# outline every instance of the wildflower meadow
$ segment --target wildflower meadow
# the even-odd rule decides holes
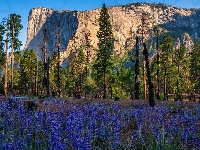
[[[25,107],[22,101],[18,100],[16,105],[13,107],[16,101],[13,97],[11,104],[8,100],[1,99],[0,110],[0,149],[13,150],[23,149],[24,150],[41,150],[45,149],[50,150],[78,150],[103,149],[101,150],[110,149],[122,150],[131,149],[147,149],[151,150],[172,149],[198,149],[200,146],[200,107],[199,103],[189,102],[166,102],[168,101],[157,102],[156,106],[152,108],[146,102],[134,101],[121,106],[119,102],[86,102],[90,100],[85,100],[85,103],[74,103],[63,100],[50,99],[37,103],[37,109],[30,110]]]

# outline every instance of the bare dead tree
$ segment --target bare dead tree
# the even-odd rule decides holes
[[[156,28],[156,43],[157,57],[157,74],[156,72],[157,76],[156,74],[157,78],[157,93],[156,94],[157,100],[160,100],[160,85],[159,70],[159,66],[160,66],[159,62],[160,58],[159,49],[159,45],[158,41],[159,43],[158,38],[158,33],[159,31],[157,26]]]
[[[36,71],[35,76],[36,74],[35,79],[35,94],[37,97],[38,93],[38,45],[36,45]]]
[[[144,13],[142,13],[141,24],[138,28],[139,35],[140,33],[141,35],[141,39],[143,44],[146,39],[144,39],[144,35],[148,30],[149,27],[147,22],[148,20],[148,15]],[[143,97],[146,101],[147,90],[146,83],[146,74],[145,63],[145,59],[143,56]]]
[[[135,99],[138,100],[139,100],[139,37],[136,37],[136,49],[135,56],[136,60],[135,65]]]
[[[149,13],[142,13],[141,18],[141,25],[139,25],[138,30],[139,34],[141,35],[143,47],[144,45],[144,44],[147,39],[145,36],[146,35],[149,33],[150,29],[150,25],[153,24],[154,24],[155,20],[151,17]],[[147,97],[147,90],[146,77],[147,79],[146,74],[146,64],[145,57],[143,54],[143,89],[144,87],[143,92],[144,99],[148,98]]]
[[[87,31],[85,34],[85,39],[86,43],[85,47],[86,45],[86,67],[85,65],[86,72],[85,76],[87,80],[88,74],[88,66],[90,62],[91,53],[90,52],[90,38],[89,40],[90,35],[90,31]],[[85,90],[85,96],[86,98],[86,94],[87,94]]]
[[[149,84],[148,88],[149,94],[149,105],[152,107],[156,106],[155,105],[154,98],[154,94],[153,85],[151,81],[151,76],[149,64],[148,53],[148,49],[147,51],[146,45],[147,44],[143,43],[144,51],[143,49],[143,54],[145,58],[147,72],[148,86]]]
[[[57,56],[58,54],[57,61],[57,76],[58,82],[57,80],[58,94],[59,98],[61,96],[61,92],[60,85],[61,87],[60,78],[60,50],[61,40],[60,42],[61,38],[60,35],[61,37],[60,33],[61,34],[60,30],[61,30],[60,26],[60,22],[58,22],[58,24],[57,29],[58,27],[57,35],[55,39],[57,39],[57,45],[55,46],[57,49]]]
[[[48,97],[50,96],[50,92],[49,77],[49,57],[47,60],[47,44],[46,44],[48,39],[47,35],[48,29],[45,25],[43,32],[43,53],[44,69],[44,84],[46,88],[46,96]]]

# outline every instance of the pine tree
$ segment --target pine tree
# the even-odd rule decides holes
[[[89,86],[88,87],[87,81],[89,77],[89,65],[91,61],[90,59],[91,57],[91,47],[90,43],[91,41],[89,37],[90,37],[90,31],[87,31],[86,29],[85,38],[86,43],[85,44],[86,58],[85,73],[84,88],[85,94],[85,98],[86,96],[89,91],[90,90],[87,90]]]
[[[194,47],[191,53],[190,62],[190,75],[191,83],[193,83],[193,85],[195,93],[199,93],[200,85],[200,62],[199,64],[200,60],[200,42],[196,39],[194,42]]]
[[[85,55],[83,51],[83,48],[80,48],[77,56],[77,61],[76,68],[77,72],[76,70],[77,74],[77,87],[78,97],[82,97],[82,90],[83,76],[84,70],[86,63]]]
[[[114,67],[112,70],[113,71],[109,74],[108,74],[107,78],[109,90],[108,91],[111,97],[115,98],[115,100],[122,99],[126,99],[128,95],[128,93],[132,92],[133,88],[132,89],[133,85],[130,79],[134,75],[130,76],[129,77],[130,73],[129,75],[130,71],[132,74],[133,72],[132,68],[130,69],[125,68],[125,65],[129,58],[128,54],[125,54],[123,57],[115,56]],[[127,84],[131,82],[131,86],[130,84]],[[127,81],[127,80],[130,80],[128,82]]]
[[[13,90],[13,83],[14,75],[13,77],[14,65],[14,51],[20,50],[20,48],[22,45],[22,43],[18,38],[20,31],[23,27],[21,23],[21,16],[16,14],[11,14],[10,17],[8,24],[9,24],[8,31],[9,29],[9,41],[11,44],[12,51],[11,58],[11,90]]]
[[[54,51],[52,57],[50,58],[50,62],[49,66],[50,68],[49,73],[50,71],[50,77],[49,81],[50,87],[52,94],[52,96],[57,96],[55,95],[59,96],[59,89],[60,91],[60,95],[61,95],[65,92],[63,91],[64,89],[65,82],[64,79],[66,78],[66,74],[68,74],[63,71],[65,71],[60,65],[59,67],[60,71],[59,75],[60,73],[60,83],[58,80],[58,53]]]
[[[95,70],[96,68],[97,73],[100,78],[99,80],[102,80],[103,77],[103,98],[105,99],[107,96],[107,74],[109,73],[113,66],[113,51],[114,45],[112,41],[113,41],[113,37],[112,28],[110,21],[110,17],[108,13],[108,10],[105,4],[104,3],[100,13],[99,24],[99,30],[97,36],[99,40],[98,46],[99,48],[97,55],[96,61],[94,65]]]
[[[45,72],[44,67],[44,63],[41,59],[39,62],[38,60],[38,93],[36,93],[40,96],[44,96],[45,94],[46,89],[44,88],[45,86],[43,80],[44,82],[44,76]],[[36,60],[37,62],[37,57]]]
[[[69,73],[70,75],[68,81],[71,81],[70,85],[69,84],[68,82],[68,86],[72,86],[74,87],[70,87],[73,89],[73,93],[76,98],[81,98],[82,94],[82,90],[83,76],[85,70],[86,60],[84,52],[83,53],[84,48],[83,47],[79,47],[81,48],[77,49],[77,53],[72,53],[70,57],[69,64],[69,71],[70,69]]]
[[[4,44],[3,35],[5,34],[5,30],[4,26],[0,24],[0,72],[1,70],[4,66],[5,62],[5,57],[4,48]]]
[[[23,25],[21,23],[21,16],[16,14],[10,14],[10,18],[8,23],[9,25],[9,29],[8,27],[9,32],[10,42],[11,46],[10,46],[12,49],[12,45],[13,43],[13,48],[15,51],[20,50],[21,45],[22,47],[22,43],[18,38],[18,37],[20,33],[20,31],[23,27]]]
[[[30,94],[29,90],[30,92],[31,90],[31,94],[32,93],[35,87],[35,80],[36,64],[37,58],[35,57],[37,57],[33,50],[31,48],[30,52],[27,48],[24,52],[24,54],[21,60],[20,66],[21,78],[21,85],[24,85],[23,89],[24,89],[26,94]]]
[[[2,24],[0,28],[1,28],[1,35],[3,35],[3,31],[4,32],[7,34],[5,35],[6,37],[5,41],[4,39],[5,43],[5,50],[6,48],[5,53],[5,61],[4,76],[4,94],[7,95],[8,93],[8,41],[9,43],[8,38],[8,28],[9,16],[8,18],[4,18],[2,22]],[[2,39],[3,41],[3,36],[1,39],[1,46],[3,46]],[[3,30],[2,31],[3,27],[5,27],[5,30]]]
[[[189,58],[187,51],[188,51],[185,45],[183,44],[182,43],[179,49],[175,49],[174,55],[173,58],[173,62],[176,68],[176,98],[180,100],[181,100],[181,97],[180,96],[182,92],[188,92],[185,90],[189,88],[185,87],[185,85],[189,85],[187,83],[188,79],[186,78],[187,76],[189,60],[188,58]]]
[[[16,90],[21,88],[20,81],[20,65],[22,57],[22,51],[16,51],[18,52],[14,52],[14,57],[15,59],[14,64],[14,68],[13,72],[14,76],[13,89],[17,91],[14,92],[17,92],[18,91]],[[18,93],[14,93],[16,94]]]
[[[167,98],[167,79],[169,76],[169,72],[172,62],[172,55],[174,44],[174,39],[169,36],[170,35],[165,34],[163,40],[161,42],[160,51],[161,49],[160,60],[160,70],[162,71],[163,77],[163,83],[164,81],[163,85],[164,87],[163,86],[164,92],[164,100],[168,99]]]
[[[1,82],[2,81],[4,81],[1,79],[2,77],[2,73],[1,75],[2,72],[3,67],[4,69],[5,59],[5,53],[3,49],[4,45],[3,36],[5,32],[5,30],[4,26],[0,24],[0,85],[0,92],[3,93],[3,82]],[[4,92],[5,94],[5,91]]]
[[[91,40],[89,39],[90,35],[90,31],[89,30],[86,34],[85,32],[85,36],[86,44],[85,42],[86,54],[86,78],[88,75],[88,66],[91,60],[90,61],[91,54],[90,50],[91,46],[90,44]]]
[[[58,77],[58,73],[57,68],[58,70],[57,61],[57,55],[58,57],[57,52],[54,51],[52,56],[50,60],[50,88],[54,90],[54,92],[58,91],[59,87],[57,87],[61,85],[58,85],[58,79],[57,75]],[[55,92],[54,94],[56,94]]]

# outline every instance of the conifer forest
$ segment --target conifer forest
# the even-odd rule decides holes
[[[38,59],[37,49],[27,49],[21,50],[22,43],[18,37],[23,26],[21,23],[21,16],[14,13],[3,19],[0,25],[0,149],[11,150],[41,150],[45,149],[60,150],[88,150],[92,149],[99,150],[132,150],[136,149],[147,150],[178,150],[199,149],[200,145],[200,41],[196,38],[192,39],[193,45],[190,49],[183,43],[176,44],[176,38],[170,33],[164,31],[160,25],[156,25],[152,28],[146,28],[146,19],[144,14],[142,23],[138,28],[137,36],[130,41],[134,41],[134,47],[126,50],[123,56],[117,55],[114,49],[116,39],[113,34],[110,18],[106,4],[103,4],[98,21],[99,29],[97,33],[98,43],[98,49],[96,49],[90,44],[89,37],[91,33],[86,34],[86,44],[76,48],[76,51],[70,52],[67,66],[63,67],[60,61],[61,57],[60,40],[60,22],[57,23],[58,28],[56,38],[57,44],[52,56],[48,58],[46,45],[47,35],[47,28],[44,29],[42,42],[43,44],[42,54],[42,59]],[[147,33],[151,35],[148,39],[143,35]]]

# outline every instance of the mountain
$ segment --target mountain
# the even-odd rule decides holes
[[[168,32],[173,38],[177,39],[175,44],[178,46],[182,43],[185,43],[188,48],[192,48],[193,44],[192,39],[199,38],[200,32],[200,13],[198,9],[189,9],[173,7],[168,5],[161,4],[134,3],[125,5],[109,7],[108,8],[110,19],[115,40],[114,42],[115,48],[115,53],[122,55],[127,50],[129,50],[134,47],[135,43],[135,37],[137,34],[138,27],[142,24],[142,17],[144,14],[148,14],[148,21],[147,28],[151,29],[157,25],[161,27],[163,32]],[[97,47],[98,40],[96,36],[99,28],[98,25],[98,19],[100,15],[100,8],[88,11],[76,11],[63,10],[61,11],[45,8],[40,7],[31,9],[29,15],[28,19],[27,40],[25,47],[29,49],[34,49],[38,54],[39,59],[43,59],[43,54],[42,50],[43,44],[43,32],[45,27],[47,30],[47,55],[50,56],[56,50],[55,46],[57,42],[56,36],[58,35],[58,22],[60,22],[61,56],[61,61],[63,66],[67,66],[68,58],[69,54],[77,48],[86,44],[86,34],[90,32],[89,40],[91,45],[95,48]],[[144,35],[147,40],[152,36],[148,32]]]

